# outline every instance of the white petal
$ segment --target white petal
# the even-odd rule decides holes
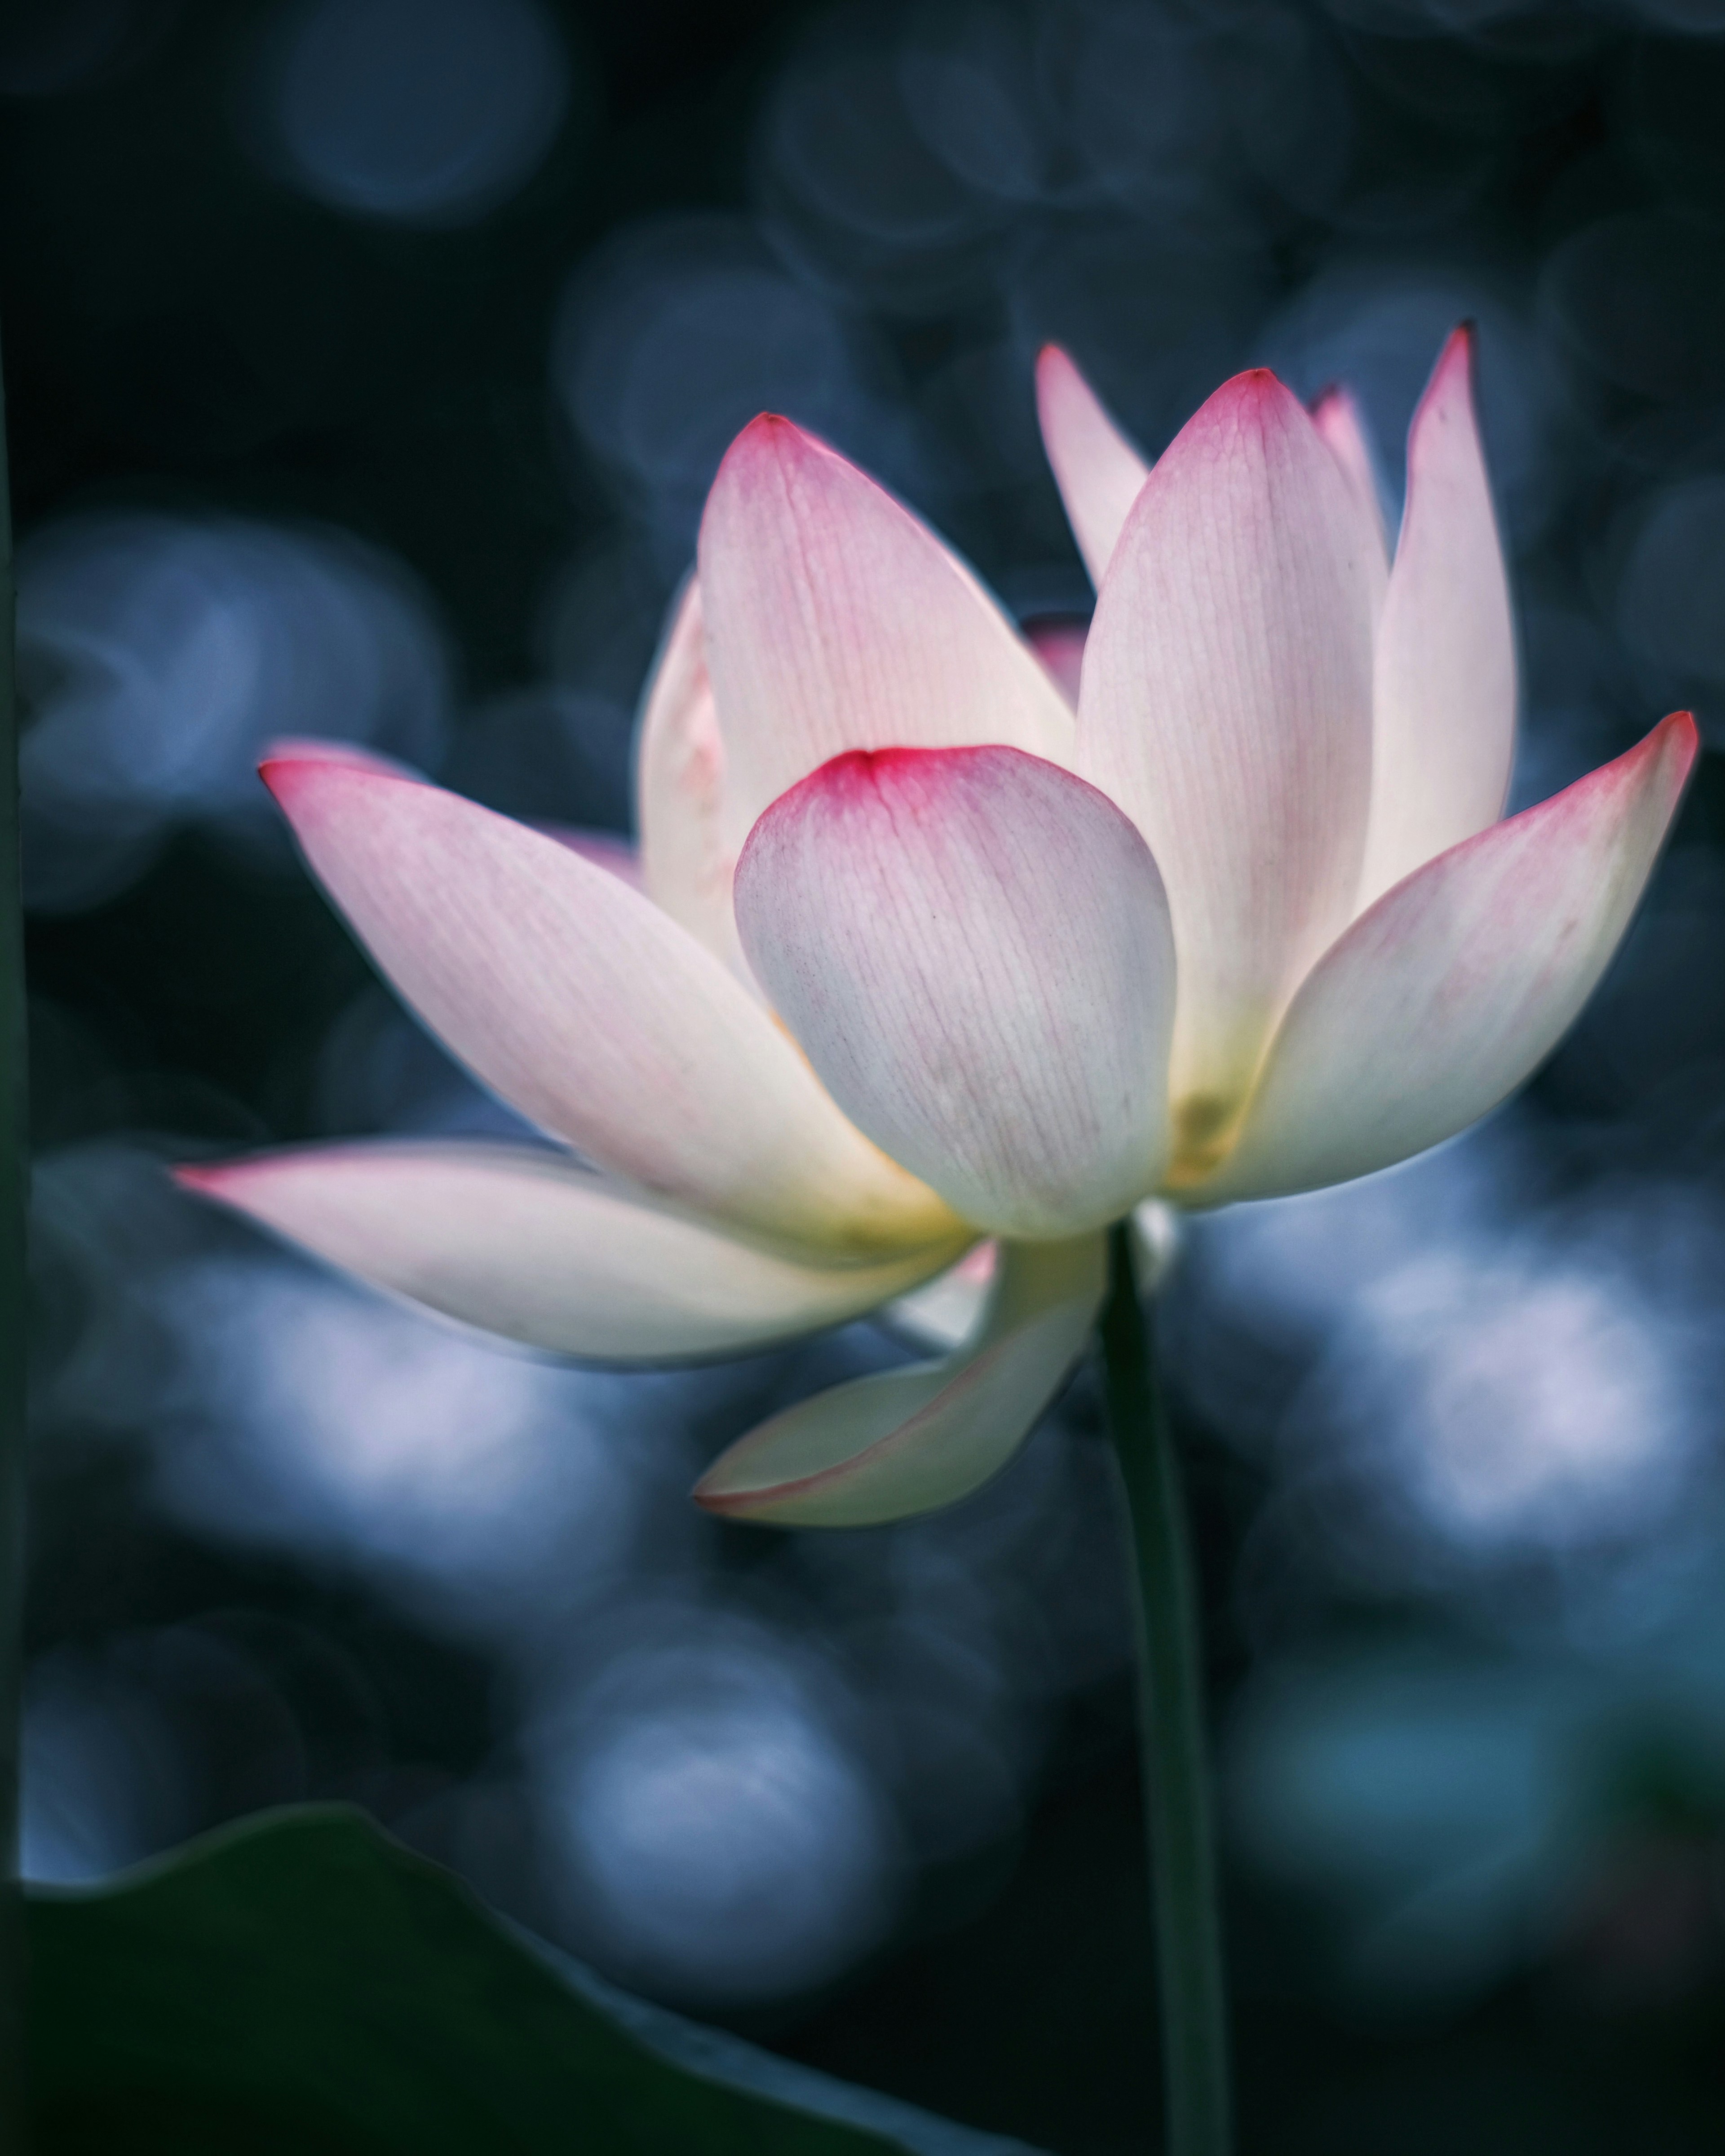
[[[475,1143],[402,1142],[293,1151],[178,1171],[182,1183],[231,1206],[338,1266],[445,1315],[537,1348],[603,1361],[705,1358],[762,1346],[860,1315],[943,1263],[941,1255],[824,1269],[788,1261],[707,1226],[654,1208],[549,1152]]]
[[[860,1128],[979,1229],[1007,1235],[1068,1235],[1117,1219],[1158,1183],[1166,1159],[1166,1062],[1173,997],[1172,948],[1160,878],[1137,831],[1111,801],[1066,771],[1009,748],[855,752],[828,763],[768,808],[743,850],[736,883],[739,925],[751,965],[834,1098]]]
[[[1451,336],[1415,414],[1409,434],[1406,508],[1380,622],[1376,663],[1373,792],[1367,852],[1357,906],[1361,910],[1419,865],[1494,823],[1502,811],[1513,756],[1517,691],[1513,629],[1505,565],[1476,421],[1471,386],[1472,336],[1464,329]]]
[[[737,848],[726,834],[724,812],[726,765],[706,658],[699,587],[691,577],[675,605],[643,701],[636,752],[636,802],[644,886],[650,899],[741,977],[747,973],[737,938],[731,889]]]
[[[1070,357],[1059,347],[1050,344],[1039,355],[1036,372],[1038,411],[1045,447],[1080,550],[1094,584],[1100,585],[1128,513],[1151,468],[1114,422]]]
[[[694,1495],[706,1509],[734,1517],[789,1526],[863,1527],[950,1505],[988,1481],[1019,1449],[1082,1353],[1106,1289],[1106,1241],[1096,1235],[1064,1243],[1004,1245],[990,1311],[979,1333],[964,1349],[945,1359],[853,1381],[782,1413],[732,1447],[697,1484]]]
[[[1272,1029],[1301,976],[1348,919],[1361,863],[1370,778],[1373,584],[1367,535],[1353,494],[1307,413],[1274,377],[1261,370],[1238,377],[1214,394],[1165,452],[1141,491],[1104,580],[1086,650],[1076,767],[1122,805],[1144,833],[1167,885],[1180,979],[1172,1072],[1177,1147],[1189,1163],[1214,1157],[1242,1103]]]
[[[1578,1015],[1621,940],[1654,863],[1697,747],[1696,729],[1688,714],[1673,714],[1632,751],[1547,801],[1461,844],[1404,880],[1346,932],[1300,988],[1275,1042],[1235,1151],[1215,1175],[1181,1196],[1192,1204],[1276,1195],[1346,1180],[1404,1159],[1468,1127],[1532,1073]]]
[[[1062,761],[1070,755],[1072,716],[1046,673],[972,572],[909,511],[845,459],[782,418],[762,417],[730,449],[708,499],[700,537],[701,579],[709,660],[726,759],[724,829],[737,848],[769,802],[830,757],[851,749],[1004,742]]]
[[[458,1058],[523,1113],[621,1178],[704,1214],[815,1249],[885,1255],[950,1235],[946,1209],[847,1124],[782,1032],[719,963],[638,892],[551,839],[450,793],[344,762],[295,760],[264,767],[312,867],[388,978]]]

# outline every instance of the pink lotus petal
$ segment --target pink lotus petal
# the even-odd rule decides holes
[[[884,1150],[933,1185],[963,1219],[992,1233],[1062,1236],[1106,1224],[1156,1186],[1166,1155],[1166,1063],[1173,988],[1171,942],[1159,876],[1138,833],[1105,796],[1057,767],[1007,748],[857,752],[834,760],[773,803],[755,828],[739,863],[736,888],[742,943],[757,975],[839,1105]]]
[[[1301,988],[1276,1039],[1236,1147],[1215,1174],[1182,1197],[1197,1204],[1281,1194],[1355,1178],[1416,1153],[1476,1122],[1533,1071],[1576,1018],[1617,948],[1652,868],[1698,747],[1693,719],[1681,712],[1666,719],[1637,747],[1548,800],[1462,842],[1398,885],[1345,932]]]
[[[1045,451],[1055,474],[1070,525],[1093,583],[1099,587],[1127,517],[1151,468],[1117,425],[1071,360],[1060,347],[1049,344],[1040,353],[1035,371],[1038,410]]]
[[[987,1323],[975,1341],[948,1358],[844,1384],[774,1417],[726,1452],[696,1486],[694,1495],[706,1509],[730,1517],[789,1526],[864,1526],[932,1511],[969,1494],[997,1473],[1021,1446],[1083,1349],[1106,1289],[1106,1243],[1099,1235],[1068,1242],[1004,1245]]]
[[[455,1055],[523,1113],[627,1182],[716,1219],[817,1250],[881,1255],[951,1236],[946,1209],[848,1126],[785,1036],[720,963],[643,896],[550,839],[447,792],[340,762],[292,761],[264,770],[315,871],[384,972]]]
[[[1179,999],[1173,1056],[1177,1147],[1199,1158],[1244,1098],[1272,1028],[1300,978],[1348,919],[1363,847],[1371,757],[1372,569],[1356,499],[1307,412],[1271,374],[1260,370],[1235,377],[1207,402],[1156,465],[1129,517],[1099,595],[1086,654],[1076,767],[1127,810],[1145,835],[1166,882],[1178,961]]]
[[[1334,385],[1319,395],[1311,408],[1314,425],[1336,459],[1364,520],[1380,604],[1389,568],[1389,550],[1374,461],[1356,402],[1347,388]]]
[[[1070,752],[1072,717],[1047,675],[972,572],[911,512],[843,459],[781,418],[756,419],[731,446],[707,501],[699,547],[707,651],[726,760],[723,829],[737,847],[768,803],[829,758],[850,750],[1003,742],[1063,761]]]
[[[942,1254],[867,1265],[819,1268],[786,1260],[709,1227],[654,1208],[547,1152],[463,1142],[367,1144],[281,1152],[177,1172],[182,1184],[227,1204],[349,1272],[445,1315],[537,1348],[608,1362],[706,1357],[756,1348],[858,1316],[943,1264]]]
[[[552,839],[586,861],[614,876],[634,891],[644,890],[639,850],[633,843],[610,832],[528,819],[527,827]]]
[[[429,784],[430,781],[416,767],[357,743],[343,740],[311,737],[281,737],[270,742],[259,767],[271,764],[304,762],[343,764],[377,775]]]
[[[726,763],[709,673],[698,583],[691,577],[675,604],[644,698],[636,754],[636,805],[644,887],[652,901],[741,977],[747,974],[736,932],[731,889],[737,842],[728,835],[725,815]]]
[[[1462,328],[1450,339],[1414,418],[1409,436],[1406,508],[1380,622],[1376,663],[1373,794],[1367,853],[1357,905],[1362,910],[1414,868],[1495,822],[1502,812],[1512,763],[1517,691],[1513,629],[1505,567],[1472,406],[1472,333]]]

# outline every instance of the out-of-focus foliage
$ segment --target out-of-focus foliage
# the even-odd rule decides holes
[[[33,2039],[32,2104],[42,2156],[108,2145],[176,2156],[234,2149],[462,2156],[478,2148],[504,2153],[581,2149],[605,2156],[675,2148],[771,2156],[1029,2156],[1024,2145],[969,2133],[863,2091],[851,2090],[620,1995],[588,1971],[514,1936],[449,1878],[347,1810],[309,1808],[230,1829],[143,1876],[100,1892],[37,1893],[28,1908]]]

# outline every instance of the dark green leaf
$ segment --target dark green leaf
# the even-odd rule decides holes
[[[492,1917],[460,1884],[346,1808],[316,1807],[267,1815],[193,1844],[171,1860],[99,1892],[39,1891],[31,1895],[32,2099],[41,2156],[511,2156],[580,2151],[583,2156],[674,2156],[674,2152],[721,2152],[729,2156],[1004,2156],[1014,2147],[814,2074],[625,1995]]]

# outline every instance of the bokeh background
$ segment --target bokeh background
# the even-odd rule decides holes
[[[1725,0],[1050,0],[814,10],[788,0],[13,1],[0,12],[0,281],[17,501],[37,1177],[35,1438],[25,1861],[39,1879],[90,1880],[259,1805],[343,1796],[610,1976],[812,2062],[1067,2156],[1142,2149],[1157,2099],[1122,1602],[1095,1388],[1083,1373],[1011,1471],[952,1513],[888,1531],[787,1536],[708,1522],[685,1497],[699,1466],[771,1404],[911,1351],[880,1324],[712,1371],[596,1374],[506,1353],[360,1292],[175,1193],[163,1164],[277,1140],[509,1124],[381,988],[296,865],[252,772],[273,733],[331,732],[403,756],[497,808],[627,833],[634,700],[723,445],[763,407],[817,429],[947,531],[1022,616],[1084,618],[1090,595],[1038,445],[1029,383],[1038,344],[1061,340],[1151,453],[1228,372],[1267,362],[1307,395],[1342,377],[1363,399],[1394,514],[1409,413],[1445,331],[1478,321],[1484,419],[1521,608],[1526,707],[1517,801],[1540,798],[1686,702],[1725,748]],[[1678,2156],[1720,2145],[1725,2051],[1725,783],[1710,753],[1631,943],[1586,1019],[1522,1099],[1463,1142],[1361,1186],[1195,1224],[1164,1325],[1204,1544],[1248,2153]]]

